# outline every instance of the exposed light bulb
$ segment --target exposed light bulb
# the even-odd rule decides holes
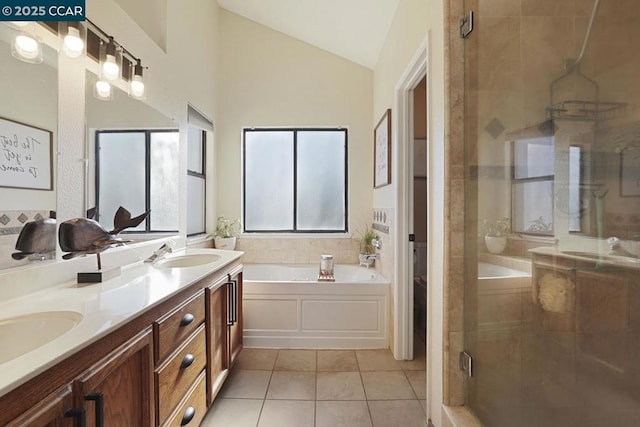
[[[145,87],[143,79],[143,68],[141,64],[140,60],[137,60],[137,64],[132,66],[132,70],[129,88],[129,95],[135,98],[143,98],[144,94]]]
[[[114,80],[118,78],[120,69],[117,63],[114,55],[107,54],[104,62],[102,65],[103,76],[109,80]]]
[[[101,99],[110,99],[111,97],[111,86],[108,82],[101,80],[100,80],[95,83],[96,95]]]
[[[42,53],[39,41],[33,36],[25,34],[20,34],[15,37],[13,45],[12,54],[17,58],[27,62],[38,63],[42,61]]]
[[[145,86],[141,76],[135,75],[134,75],[130,83],[131,95],[138,98],[143,97],[144,93]]]
[[[82,55],[84,48],[85,44],[80,34],[79,29],[71,26],[69,26],[67,30],[68,30],[67,35],[64,36],[63,43],[63,48],[66,55],[72,58],[76,58]]]

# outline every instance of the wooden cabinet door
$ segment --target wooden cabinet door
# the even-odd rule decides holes
[[[153,382],[153,350],[151,328],[147,328],[87,370],[83,375],[74,382],[74,394],[76,401],[76,406],[85,406],[87,426],[103,427],[145,427],[154,425]]]
[[[229,328],[229,336],[228,340],[229,344],[229,366],[232,368],[242,348],[243,342],[242,301],[242,272],[241,272],[231,278],[231,283],[227,285],[230,291],[231,304],[230,305],[234,310],[231,317],[231,324]]]
[[[210,406],[215,398],[228,374],[228,357],[227,334],[228,323],[227,285],[221,285],[215,291],[207,288],[207,324],[208,330],[207,334],[208,340],[208,379],[209,389],[207,395],[207,401]]]
[[[45,398],[39,403],[8,424],[7,427],[71,427],[75,425],[80,425],[80,423],[74,423],[74,419],[71,412],[73,405],[71,386],[67,386],[61,390]],[[79,418],[85,414],[78,413]]]

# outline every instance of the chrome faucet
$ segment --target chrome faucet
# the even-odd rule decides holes
[[[380,249],[381,247],[381,243],[380,239],[376,236],[377,237],[372,240],[372,244],[376,249]]]
[[[173,249],[172,248],[172,242],[166,242],[160,246],[157,250],[153,252],[153,254],[143,261],[146,263],[152,263],[163,257],[168,254],[172,253]]]
[[[638,258],[638,254],[632,252],[622,247],[620,239],[617,237],[610,237],[606,240],[609,246],[609,254],[616,255],[626,256],[627,257]],[[640,240],[637,235],[630,240]]]

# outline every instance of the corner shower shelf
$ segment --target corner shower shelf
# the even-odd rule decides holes
[[[583,101],[577,100],[570,100],[557,103],[547,108],[548,119],[580,120],[612,119],[623,115],[625,111],[626,103],[606,102]]]

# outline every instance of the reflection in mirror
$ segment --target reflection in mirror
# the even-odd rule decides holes
[[[58,52],[44,42],[53,40],[57,37],[47,29],[32,23],[21,31],[37,35],[44,41],[40,43],[43,61],[39,63],[28,63],[12,56],[11,46],[19,31],[4,23],[0,23],[0,56],[3,60],[0,69],[0,89],[3,101],[0,106],[0,268],[16,267],[37,260],[52,259],[55,255],[55,233],[46,232],[51,228],[37,226],[51,221],[44,221],[54,215],[56,209],[55,174],[55,155],[57,146]],[[24,233],[17,248],[19,234],[25,226],[31,223],[27,228],[35,233]],[[28,254],[24,256],[11,257],[15,253]]]
[[[176,233],[178,229],[179,161],[179,133],[174,122],[147,104],[132,98],[114,85],[113,98],[107,101],[96,99],[93,89],[98,78],[92,72],[86,71],[86,114],[88,159],[87,200],[87,209],[96,208],[96,220],[107,229],[112,229],[114,215],[119,206],[123,206],[135,216],[150,210],[148,218],[138,226],[124,233],[136,233],[135,240],[153,238],[150,233]]]

